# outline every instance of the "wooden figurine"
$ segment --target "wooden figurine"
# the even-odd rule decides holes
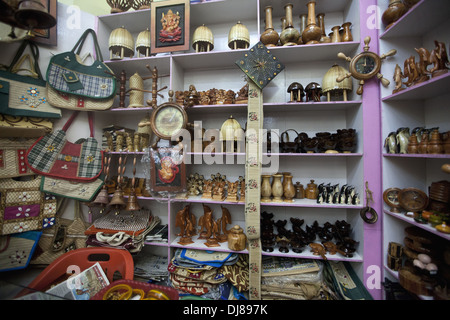
[[[233,182],[229,182],[228,180],[227,185],[227,196],[226,200],[232,202],[238,202],[237,191],[238,193],[238,187],[239,181]]]
[[[401,67],[397,64],[394,71],[394,75],[393,78],[395,83],[395,87],[393,91],[393,94],[401,91],[405,89],[403,88],[402,87],[403,83],[402,81],[405,77],[403,74]]]
[[[199,235],[198,239],[209,239],[212,234],[213,220],[212,211],[209,206],[207,206],[203,204],[204,214],[199,218],[198,223],[199,228],[200,227],[199,232],[198,230]]]
[[[430,73],[432,74],[432,77],[436,77],[447,73],[449,68],[447,66],[449,63],[449,61],[446,48],[444,43],[442,42],[434,41],[436,46],[432,51],[430,55],[430,62],[434,65],[432,69],[430,69]]]
[[[239,178],[240,184],[240,197],[239,202],[245,202],[245,194],[246,190],[245,185],[245,181],[244,177],[240,176]]]
[[[290,95],[290,101],[288,102],[302,102],[302,100],[305,95],[303,86],[299,83],[298,82],[294,82],[290,84],[287,90],[287,91]]]
[[[212,199],[218,201],[223,201],[225,198],[225,187],[226,183],[225,181],[221,181],[213,184],[212,195]]]
[[[194,234],[195,222],[195,218],[190,212],[190,205],[186,205],[185,208],[179,211],[176,216],[176,222],[175,226],[180,228],[180,233],[175,235],[180,237],[179,244],[184,245],[193,243],[192,238]],[[194,222],[192,219],[193,216]]]
[[[404,75],[407,80],[404,84],[408,87],[412,86],[418,80],[419,76],[419,72],[418,72],[414,56],[411,56],[405,60],[404,65]]]
[[[228,234],[230,233],[230,230],[227,230],[227,225],[232,223],[231,215],[228,209],[222,206],[221,205],[222,212],[222,216],[218,219],[218,223],[219,233],[217,237],[219,242],[226,242],[228,238]]]
[[[310,243],[309,245],[313,254],[313,255],[320,256],[325,260],[327,260],[326,255],[325,257],[326,252],[325,248],[319,243]]]
[[[397,136],[396,134],[397,143],[399,147],[399,153],[402,154],[406,154],[409,141],[410,134],[409,132],[409,128],[405,127],[404,127],[397,129]]]
[[[209,199],[213,198],[212,197],[212,180],[211,180],[207,179],[209,180],[205,180],[203,186],[203,193],[202,198]]]
[[[246,84],[238,91],[237,96],[235,100],[236,103],[239,104],[246,104],[248,101],[248,84]]]
[[[210,236],[205,243],[206,246],[209,247],[216,247],[220,246],[218,238],[219,229],[219,225],[217,221],[213,219],[212,220],[211,234]]]
[[[415,50],[419,55],[419,61],[417,64],[417,69],[419,74],[419,78],[416,83],[420,83],[428,80],[429,78],[430,73],[428,70],[428,66],[432,63],[430,57],[431,59],[431,55],[430,53],[427,49],[423,48],[419,48],[419,49],[415,48]]]

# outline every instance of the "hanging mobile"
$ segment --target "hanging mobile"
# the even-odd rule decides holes
[[[357,55],[353,58],[348,57],[342,52],[338,53],[338,57],[347,61],[350,62],[349,71],[351,72],[336,79],[337,82],[341,82],[346,79],[352,76],[359,81],[359,87],[357,91],[358,96],[363,94],[363,86],[366,80],[368,80],[375,76],[380,80],[386,88],[390,83],[390,81],[384,78],[380,72],[382,61],[387,57],[395,55],[398,52],[394,49],[390,50],[388,53],[381,56],[373,52],[368,51],[370,50],[369,44],[371,40],[369,36],[364,39],[365,46],[363,52]]]
[[[366,207],[360,210],[360,215],[363,220],[364,221],[369,224],[374,224],[376,223],[378,219],[378,215],[376,211],[376,210],[371,207],[370,208],[370,203],[373,202],[373,195],[372,197],[373,192],[368,188],[368,183],[366,180],[366,191],[365,189],[366,195]]]

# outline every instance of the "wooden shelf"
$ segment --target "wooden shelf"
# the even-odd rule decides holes
[[[421,0],[387,30],[380,35],[380,39],[389,39],[393,38],[425,36],[431,31],[447,20],[450,14],[450,6],[448,1],[434,0]]]
[[[434,159],[450,159],[450,154],[388,154],[384,153],[383,156],[389,158],[389,157],[396,158],[415,158]]]
[[[446,234],[439,231],[433,227],[429,224],[423,224],[416,222],[413,218],[405,216],[403,213],[394,213],[388,210],[384,210],[385,213],[395,218],[406,222],[410,224],[418,227],[436,235],[446,240],[450,240],[450,234]]]
[[[382,99],[383,102],[399,101],[414,100],[423,100],[436,97],[436,96],[448,93],[448,89],[450,86],[450,72],[448,73],[431,79],[427,81],[405,89],[397,93],[387,96]]]

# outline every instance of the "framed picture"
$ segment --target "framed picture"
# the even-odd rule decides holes
[[[151,4],[151,53],[156,53],[180,51],[184,51],[189,50],[190,2],[189,0],[167,0],[169,1],[153,2]]]
[[[158,192],[164,191],[171,192],[182,192],[186,191],[186,169],[184,161],[184,157],[179,155],[179,148],[163,147],[151,151],[151,157],[150,166],[151,178],[150,187],[151,191]]]
[[[56,46],[57,44],[57,23],[55,26],[49,29],[35,29],[32,31],[34,36],[32,39],[35,42],[47,45]],[[45,7],[50,14],[57,19],[57,0],[39,0]]]

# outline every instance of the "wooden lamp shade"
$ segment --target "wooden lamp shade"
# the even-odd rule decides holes
[[[120,60],[126,57],[134,57],[134,40],[131,34],[128,30],[123,27],[121,27],[112,31],[110,35],[109,41],[110,59],[113,60]]]
[[[228,45],[230,49],[246,49],[249,47],[250,41],[249,31],[245,25],[244,25],[239,21],[238,23],[231,28],[228,37]]]
[[[203,26],[200,26],[194,31],[192,45],[196,52],[208,52],[214,49],[214,39],[212,31],[207,27],[205,25],[201,25]]]
[[[322,86],[322,92],[327,94],[327,100],[331,102],[331,93],[343,94],[344,101],[347,101],[347,91],[351,91],[353,88],[352,78],[347,78],[341,82],[337,82],[336,79],[349,73],[346,69],[336,64],[331,67],[323,77]]]
[[[133,0],[106,0],[106,1],[111,8],[111,13],[119,13],[128,11],[132,6],[133,4]]]
[[[150,55],[151,39],[151,35],[149,30],[147,27],[147,29],[139,33],[139,34],[136,40],[136,49],[138,56],[142,55],[145,57],[149,57]]]

